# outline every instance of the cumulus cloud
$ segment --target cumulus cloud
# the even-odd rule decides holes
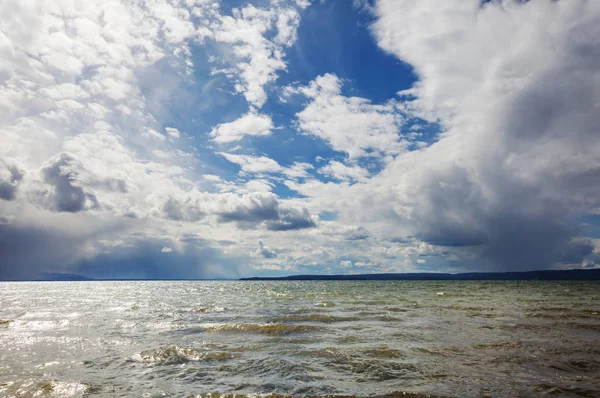
[[[162,207],[162,211],[166,218],[177,221],[182,221],[195,222],[200,220],[205,216],[205,212],[202,208],[202,201],[187,197],[183,197],[179,199],[169,197],[164,203]]]
[[[246,225],[260,223],[266,220],[273,220],[279,218],[279,204],[275,195],[271,194],[254,193],[244,196],[241,201],[235,203],[231,203],[219,213],[219,222],[236,222],[242,225]]]
[[[262,240],[257,241],[258,247],[254,254],[257,256],[261,256],[267,259],[269,259],[277,257],[277,252],[274,251],[264,244]]]
[[[103,246],[96,239],[108,240],[84,228],[81,222],[94,213],[98,229],[112,224],[111,241],[124,241],[125,228],[118,227],[136,221],[137,247],[169,247],[173,237],[156,237],[166,230],[171,234],[208,217],[213,221],[243,199],[239,195],[225,196],[204,193],[197,181],[201,161],[185,151],[184,134],[166,118],[172,110],[171,95],[183,85],[190,83],[193,64],[191,44],[202,46],[208,38],[227,53],[233,48],[239,88],[254,106],[265,101],[264,86],[276,78],[276,72],[285,68],[282,49],[293,43],[299,19],[295,6],[278,6],[267,10],[249,7],[230,17],[223,16],[217,2],[156,2],[150,7],[140,3],[90,1],[81,9],[68,0],[51,0],[35,5],[14,1],[0,5],[1,13],[11,16],[0,20],[0,185],[0,220],[7,220],[2,234],[3,260],[11,261],[16,267],[32,263],[31,269],[3,271],[1,277],[30,277],[44,261],[71,267],[100,267],[102,261],[115,265],[127,263],[127,252],[143,257],[129,246],[120,246],[117,258],[91,248]],[[177,247],[178,258],[186,258],[177,272],[184,277],[186,263],[190,266],[190,275],[204,275],[209,264],[192,260],[194,255]],[[64,230],[55,225],[14,226],[13,220],[21,221],[30,214],[37,214],[39,219],[57,216],[63,222],[68,219]],[[155,274],[165,276],[169,268],[145,258],[149,273],[137,269],[130,272],[141,275],[153,275],[152,267],[159,267]],[[230,130],[221,126],[228,135],[261,134],[256,129]],[[27,246],[27,234],[34,240],[45,240],[27,253],[20,249]],[[199,252],[228,262],[223,254],[208,247]],[[277,210],[276,216],[268,215],[268,222],[277,222],[285,216],[285,210]],[[263,226],[257,215],[252,222],[255,227]],[[93,268],[96,275],[104,275],[101,269]],[[259,122],[271,121],[261,114]],[[255,33],[245,35],[246,27]],[[12,235],[22,238],[17,244]],[[218,267],[216,259],[209,267]]]
[[[219,153],[230,162],[239,165],[242,171],[248,173],[266,173],[281,172],[285,169],[274,160],[265,156],[238,155],[225,153]]]
[[[0,159],[0,199],[7,200],[14,200],[16,196],[17,189],[20,183],[24,176],[23,171],[16,166],[12,165],[6,165]]]
[[[363,240],[368,239],[372,234],[365,228],[361,226],[349,225],[342,225],[335,223],[329,223],[321,229],[321,234],[334,237],[340,237],[344,240],[352,241]]]
[[[267,221],[266,226],[268,230],[275,231],[285,231],[309,228],[313,228],[317,226],[317,219],[311,215],[306,208],[298,209],[300,208],[281,208],[279,211],[279,219]]]
[[[258,179],[256,180],[251,180],[246,183],[246,186],[248,190],[256,192],[270,192],[273,188],[273,184],[268,181],[264,180]]]
[[[379,0],[376,5],[377,20],[371,28],[382,48],[413,66],[420,79],[412,89],[401,94],[411,96],[406,108],[440,122],[446,130],[440,140],[429,148],[400,156],[377,178],[378,183],[390,186],[394,212],[402,222],[408,222],[420,238],[435,245],[472,246],[484,265],[505,269],[542,268],[565,261],[581,262],[590,249],[577,240],[580,230],[573,220],[574,215],[597,210],[600,203],[599,186],[588,182],[600,178],[600,120],[597,108],[600,101],[600,49],[596,38],[600,32],[600,3],[584,1],[524,2],[510,0],[482,3],[478,1],[427,1]]]
[[[227,143],[241,140],[245,136],[265,136],[270,135],[274,126],[270,116],[259,114],[255,111],[250,111],[234,121],[227,123],[219,124],[210,132],[210,136],[214,137],[214,141],[221,143]]]
[[[308,170],[314,169],[314,166],[309,163],[300,162],[296,162],[285,170],[283,172],[287,177],[296,179],[299,178],[304,178],[309,177]]]
[[[368,176],[368,171],[364,169],[359,166],[348,166],[340,162],[336,161],[330,161],[326,166],[322,167],[318,170],[320,174],[323,174],[342,181],[364,181]]]
[[[261,193],[258,192],[245,195],[237,202],[230,202],[224,207],[218,211],[218,220],[223,223],[234,222],[241,228],[251,228],[264,222],[268,230],[275,231],[283,231],[303,229],[316,227],[318,219],[310,214],[306,208],[289,207],[281,206],[275,195],[271,193]]]
[[[85,192],[81,187],[77,185],[77,176],[78,170],[82,168],[71,155],[67,153],[62,153],[52,159],[42,168],[41,173],[44,181],[53,187],[53,192],[49,193],[50,204],[51,208],[61,212],[78,212],[84,209],[99,206],[95,196]]]
[[[268,9],[246,4],[230,11],[213,1],[157,2],[150,7],[134,2],[89,2],[81,9],[68,0],[52,0],[34,4],[11,2],[1,5],[0,44],[0,279],[34,277],[51,263],[57,272],[88,272],[90,276],[170,277],[236,275],[249,253],[266,258],[278,251],[277,268],[294,272],[335,271],[336,267],[362,267],[383,272],[435,267],[517,269],[597,265],[599,246],[578,223],[579,215],[600,214],[600,124],[599,3],[585,0],[536,1],[422,0],[379,0],[367,9],[376,16],[370,31],[381,48],[414,68],[417,83],[385,102],[348,95],[351,84],[331,72],[283,89],[284,94],[305,98],[300,110],[264,109],[270,87],[286,68],[285,52],[294,44],[304,1],[276,1]],[[211,118],[181,117],[179,106],[189,100],[187,91],[196,75],[194,51],[205,51],[213,73],[222,73],[249,104],[247,113],[220,115],[232,121],[209,127],[209,138],[193,130]],[[301,145],[285,159],[273,150],[275,123],[296,111],[290,123],[300,133],[321,140],[336,152],[334,160]],[[222,154],[211,145],[236,143],[248,137],[262,137],[253,148],[239,146]],[[214,153],[239,167],[239,174],[214,159]],[[424,148],[418,134],[429,134],[436,142]],[[259,238],[278,250],[257,243]]]
[[[321,138],[331,146],[334,150],[346,153],[350,158],[369,156],[395,155],[402,152],[408,144],[400,137],[399,128],[402,122],[402,117],[393,103],[389,103],[381,105],[373,104],[367,99],[358,97],[347,97],[342,94],[342,80],[332,74],[326,74],[318,77],[308,85],[295,88],[289,88],[285,91],[287,95],[302,94],[311,100],[304,109],[296,115],[298,119],[298,127],[304,133]]]

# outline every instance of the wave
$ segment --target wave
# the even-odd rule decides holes
[[[446,347],[441,346],[437,347],[419,347],[412,349],[415,351],[426,354],[438,356],[448,357],[452,357],[463,354],[465,351],[458,347],[451,347],[453,346]]]
[[[201,394],[191,396],[188,398],[320,398],[319,396],[309,395],[311,396],[300,395],[300,396],[280,394],[270,393],[266,393],[262,394],[258,393],[247,394],[225,393],[220,393],[215,392],[211,393]],[[368,398],[442,398],[444,397],[404,391],[397,391],[386,394],[371,396]],[[348,395],[335,395],[334,398],[365,398],[364,396]],[[323,398],[332,398],[330,394],[325,396],[320,396]]]
[[[335,303],[326,301],[324,302],[319,302],[315,304],[315,307],[335,307],[336,305]]]
[[[473,348],[480,349],[510,349],[508,350],[514,349],[514,350],[523,348],[523,343],[516,341],[500,341],[498,342],[493,342],[485,343],[473,344]]]
[[[177,364],[195,361],[220,361],[234,358],[236,355],[226,352],[203,352],[190,348],[184,348],[176,346],[170,346],[153,350],[143,351],[132,356],[131,360],[135,362],[146,363],[171,364]]]
[[[577,387],[570,387],[558,386],[550,384],[539,384],[535,386],[533,391],[544,395],[563,396],[595,397],[600,396],[600,390],[589,389]]]
[[[338,316],[331,315],[319,313],[314,313],[310,314],[293,314],[276,317],[272,318],[274,322],[310,322],[327,323],[344,322],[348,322],[360,320],[358,317]]]
[[[221,332],[230,332],[251,333],[255,333],[269,335],[278,336],[296,333],[308,332],[320,330],[320,327],[308,325],[294,325],[277,323],[255,324],[230,324],[227,323],[223,324],[213,324],[204,326],[201,328],[208,331]]]
[[[186,310],[186,312],[195,313],[219,312],[224,312],[225,308],[224,307],[214,306],[208,306],[204,307],[194,307]]]
[[[589,373],[600,374],[600,361],[592,360],[568,360],[570,361],[554,362],[550,362],[545,365],[550,368],[559,370],[571,373],[575,373],[579,374],[583,372],[584,373]]]
[[[0,393],[6,393],[10,396],[38,397],[77,398],[83,397],[92,392],[92,387],[84,383],[64,381],[55,381],[45,380],[34,382],[28,380],[22,383],[16,382],[0,383]]]
[[[373,357],[386,358],[398,358],[407,356],[403,352],[397,349],[393,349],[388,347],[380,347],[376,348],[368,349],[364,351],[365,354]]]
[[[66,319],[53,321],[43,320],[32,321],[24,320],[26,321],[20,320],[11,321],[9,324],[12,328],[22,330],[36,331],[59,330],[64,330],[68,329],[70,324],[70,320]]]

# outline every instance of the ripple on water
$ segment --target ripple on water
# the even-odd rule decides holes
[[[578,387],[571,387],[561,386],[549,384],[539,384],[534,387],[533,391],[536,393],[551,396],[568,396],[587,397],[591,398],[600,396],[600,389],[593,389]]]
[[[446,393],[451,396],[600,396],[600,333],[600,300],[597,283],[573,286],[570,292],[576,299],[555,296],[556,284],[470,283],[391,282],[378,284],[353,282],[307,283],[176,282],[68,283],[59,285],[25,284],[0,284],[0,382],[0,397],[159,396],[189,397],[210,391],[240,393],[236,395],[205,394],[202,398],[243,398],[342,397],[347,394],[373,398],[413,398],[426,396],[400,392],[383,395],[397,388],[426,392]],[[267,297],[264,286],[284,295]],[[21,301],[17,308],[11,305],[16,297]],[[288,395],[255,394],[274,392]]]
[[[415,364],[404,362],[377,359],[353,358],[337,365],[353,374],[358,382],[375,381],[383,381],[401,379],[405,379],[417,377],[422,378],[423,376],[422,372]]]
[[[247,333],[252,333],[276,336],[286,335],[291,334],[317,331],[322,329],[321,327],[309,325],[300,325],[276,323],[254,324],[247,323],[235,324],[225,323],[223,324],[211,324],[200,327],[201,329],[212,332]]]
[[[259,358],[254,358],[230,363],[220,366],[219,371],[237,375],[245,375],[256,380],[262,379],[263,381],[272,380],[285,380],[288,382],[311,382],[325,379],[321,372],[308,361],[298,361],[287,358],[270,355],[270,356]]]

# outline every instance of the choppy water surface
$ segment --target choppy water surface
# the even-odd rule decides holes
[[[32,397],[204,396],[266,394],[301,396],[345,395],[350,396],[411,396],[403,392],[441,396],[600,396],[600,284],[576,282],[419,282],[415,281],[191,282],[88,282],[0,283],[0,396]]]

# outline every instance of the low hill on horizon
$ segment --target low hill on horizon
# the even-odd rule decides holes
[[[600,280],[600,269],[571,269],[569,270],[543,270],[519,272],[481,272],[459,273],[455,274],[449,273],[392,273],[370,274],[351,274],[329,275],[294,275],[279,277],[258,277],[240,278],[240,280],[580,280],[584,281],[595,280]]]

